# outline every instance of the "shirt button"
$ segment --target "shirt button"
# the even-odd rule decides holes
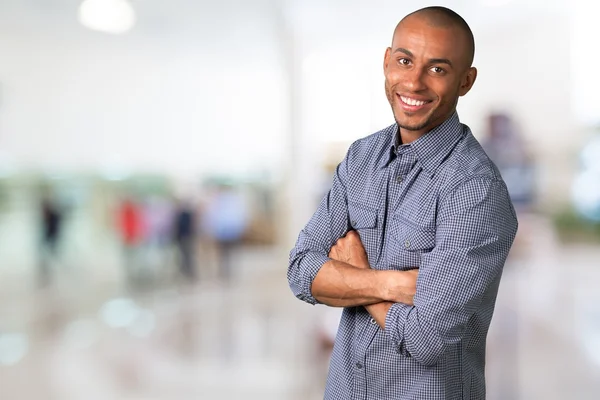
[[[397,183],[402,183],[403,181],[403,177],[400,175],[399,174],[396,178]]]
[[[356,368],[358,369],[362,369],[363,365],[359,362],[356,363]]]
[[[351,224],[354,228],[355,227],[357,223],[354,219],[352,222],[351,220]]]
[[[375,319],[371,318],[370,321],[371,324],[376,324],[377,323]]]
[[[406,240],[404,244],[405,246],[405,248],[410,248],[410,241],[408,240]]]

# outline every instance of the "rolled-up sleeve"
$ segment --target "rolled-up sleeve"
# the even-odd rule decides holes
[[[317,300],[312,295],[311,290],[312,282],[323,265],[330,260],[328,256],[330,250],[334,243],[347,232],[349,227],[346,188],[346,184],[348,173],[348,154],[336,168],[331,188],[321,201],[317,210],[308,223],[300,233],[296,243],[290,254],[287,277],[291,289],[296,297],[310,304],[316,304]]]
[[[459,342],[469,321],[482,305],[483,300],[492,310],[504,264],[516,234],[518,223],[504,182],[495,178],[477,177],[461,183],[446,198],[441,200],[436,231],[436,242],[433,250],[422,255],[414,306],[397,303],[389,309],[385,323],[385,332],[397,347],[397,351],[425,365],[435,365],[444,354],[449,346]]]

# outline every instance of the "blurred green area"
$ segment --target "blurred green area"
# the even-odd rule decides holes
[[[583,243],[600,244],[600,222],[595,222],[583,219],[571,208],[564,208],[553,215],[552,220],[558,236],[563,243]]]

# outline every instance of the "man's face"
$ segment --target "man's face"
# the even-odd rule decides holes
[[[454,111],[459,97],[467,93],[473,85],[477,71],[469,65],[468,43],[465,38],[465,34],[455,27],[446,28],[430,26],[427,22],[417,17],[409,17],[401,23],[395,32],[392,47],[387,49],[384,62],[385,84],[386,94],[391,106],[397,123],[402,131],[403,139],[414,140],[444,122]]]

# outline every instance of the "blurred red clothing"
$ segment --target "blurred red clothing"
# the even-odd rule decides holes
[[[144,237],[144,228],[143,211],[140,206],[129,200],[126,200],[121,204],[118,215],[118,219],[119,227],[123,242],[127,245],[134,245],[139,243]]]

